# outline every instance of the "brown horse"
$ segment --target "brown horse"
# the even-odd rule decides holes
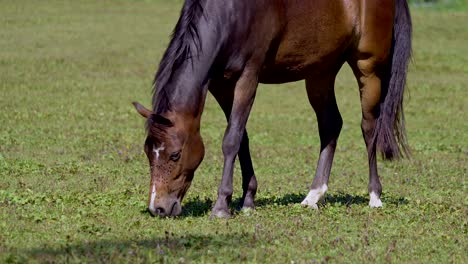
[[[405,136],[402,104],[408,63],[411,52],[411,18],[406,0],[224,0],[186,0],[169,45],[163,57],[154,80],[153,111],[149,110],[134,102],[137,111],[147,119],[147,137],[144,148],[150,164],[151,179],[148,208],[152,215],[173,216],[181,213],[181,202],[204,155],[204,147],[200,133],[200,121],[208,89],[224,111],[228,124],[223,141],[224,169],[216,203],[212,211],[213,216],[226,217],[230,215],[229,206],[233,191],[233,168],[235,157],[239,157],[242,173],[242,208],[253,208],[257,185],[250,155],[246,124],[255,96],[258,83],[283,83],[305,79],[308,97],[317,117],[321,146],[316,173],[309,192],[301,204],[315,208],[319,200],[327,190],[328,181],[337,142],[342,125],[342,119],[335,100],[334,85],[335,78],[342,65],[346,62],[350,65],[358,82],[362,109],[362,131],[368,154],[370,207],[382,207],[380,197],[382,190],[377,171],[376,150],[382,152],[384,158],[390,159],[408,154]]]

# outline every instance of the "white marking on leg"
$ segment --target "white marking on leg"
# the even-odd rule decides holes
[[[154,207],[154,203],[156,196],[156,189],[154,183],[152,186],[152,190],[151,194],[150,199],[149,209],[152,211],[156,210],[155,209]]]
[[[163,142],[161,145],[161,146],[155,149],[154,147],[153,150],[154,154],[155,152],[156,158],[157,159],[159,159],[160,154],[159,152],[165,149],[164,144]]]
[[[317,189],[313,189],[309,191],[308,195],[306,197],[301,203],[301,205],[307,206],[311,207],[315,209],[318,209],[317,203],[320,199],[324,195],[328,188],[326,184],[323,185]]]
[[[371,208],[382,207],[382,203],[379,196],[376,193],[372,192],[370,194],[370,200],[369,205]]]

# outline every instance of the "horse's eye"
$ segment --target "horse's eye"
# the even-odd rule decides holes
[[[172,153],[169,158],[171,158],[169,159],[173,161],[177,161],[179,160],[181,155],[181,151],[177,151],[177,152]]]

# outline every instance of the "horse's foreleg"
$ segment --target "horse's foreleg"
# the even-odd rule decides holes
[[[315,176],[310,190],[308,194],[301,204],[317,209],[317,203],[323,196],[327,190],[329,177],[337,142],[342,126],[342,119],[337,106],[334,91],[335,73],[328,76],[322,76],[313,79],[311,78],[306,80],[306,86],[309,100],[316,114],[321,144],[320,153]]]
[[[257,183],[252,163],[249,146],[249,141],[247,133],[247,129],[245,129],[240,145],[238,154],[242,175],[242,186],[243,190],[242,203],[241,201],[242,208],[254,208],[254,200],[257,189]],[[217,101],[225,114],[227,121],[229,121],[234,98],[234,93],[235,83],[224,80],[212,80],[210,83],[209,89],[211,93]]]
[[[233,169],[235,158],[239,151],[243,137],[246,135],[245,128],[248,118],[255,96],[256,90],[258,83],[258,72],[254,70],[245,69],[235,85],[233,96],[232,106],[227,128],[224,135],[222,148],[224,157],[224,164],[222,180],[218,190],[218,197],[212,212],[212,215],[218,217],[230,217],[230,212],[228,206],[231,200],[233,191]],[[247,186],[247,188],[252,180],[252,187],[256,187],[256,179],[251,177]],[[244,148],[249,145],[246,140],[244,143]]]

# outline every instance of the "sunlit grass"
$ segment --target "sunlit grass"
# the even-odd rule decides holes
[[[360,129],[360,109],[356,81],[346,66],[339,75],[336,86],[338,103],[345,122],[339,143],[325,203],[319,211],[308,210],[297,205],[306,194],[314,172],[319,146],[315,117],[307,101],[303,82],[280,85],[261,85],[248,125],[253,159],[259,183],[256,211],[247,214],[236,212],[233,219],[209,221],[208,217],[220,179],[222,167],[221,141],[225,126],[224,117],[213,98],[208,97],[202,123],[202,131],[207,153],[184,202],[184,215],[175,219],[152,219],[145,211],[149,180],[147,162],[142,150],[144,135],[144,122],[129,102],[137,100],[149,106],[153,75],[179,13],[181,1],[21,1],[0,1],[0,262],[208,262],[355,262],[466,262],[466,180],[468,144],[467,106],[468,52],[466,23],[468,16],[466,9],[446,8],[446,2],[431,6],[413,7],[414,39],[414,59],[410,70],[405,108],[409,141],[413,152],[413,159],[395,163],[378,163],[384,189],[384,208],[373,210],[367,207],[367,160]],[[239,168],[235,173],[234,209],[241,195]]]

